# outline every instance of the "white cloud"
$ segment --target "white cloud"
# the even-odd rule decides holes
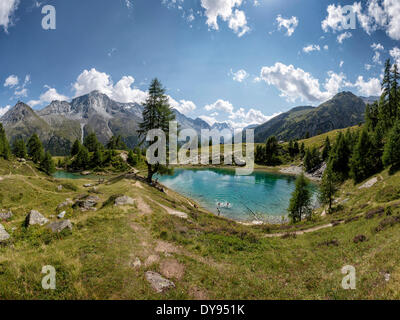
[[[342,68],[344,64],[344,61],[340,61],[339,67]]]
[[[364,66],[367,71],[369,71],[372,67],[373,66],[369,64],[365,64],[365,66]]]
[[[176,101],[176,100],[169,96],[169,103],[171,107],[177,110],[181,113],[185,115],[186,115],[193,111],[197,108],[195,104],[191,101],[185,100]]]
[[[68,97],[58,93],[56,89],[45,85],[44,87],[48,90],[46,91],[40,95],[39,100],[32,100],[27,103],[32,107],[36,106],[37,105],[41,105],[45,103],[51,103],[51,102],[56,100],[61,101],[65,101],[69,99]]]
[[[373,62],[377,64],[382,64],[381,59],[380,61],[380,56],[381,56],[380,52],[376,51],[375,52],[373,59]]]
[[[371,46],[372,49],[373,47],[373,50],[378,51],[383,51],[384,49],[383,45],[379,43],[373,43]]]
[[[319,80],[314,78],[311,74],[305,71],[300,68],[296,68],[292,65],[286,65],[279,62],[270,67],[263,67],[261,70],[260,78],[265,81],[268,85],[273,85],[281,92],[281,96],[292,102],[298,100],[312,102],[318,102],[327,100],[337,93],[342,86],[347,86],[346,77],[342,74],[337,74],[332,71],[328,72],[328,77],[325,82],[324,86],[327,91],[321,91]]]
[[[230,114],[233,112],[233,106],[229,101],[225,101],[225,100],[220,99],[215,102],[215,103],[208,105],[205,106],[205,110],[210,111],[214,110],[217,111],[222,111],[227,113]]]
[[[141,90],[136,88],[132,88],[132,84],[134,83],[135,79],[130,76],[123,76],[115,85],[112,89],[112,93],[109,97],[117,101],[126,103],[130,102],[143,103],[147,97],[147,93]]]
[[[354,2],[352,6],[357,18],[358,22],[364,30],[369,35],[379,29],[385,30],[388,36],[395,40],[400,40],[400,19],[398,18],[400,15],[400,2],[397,0],[369,0],[365,5],[364,11],[361,2]],[[346,18],[342,13],[342,6],[330,5],[327,8],[328,15],[322,22],[322,29],[327,33],[331,28],[334,32],[344,30],[343,26],[346,22]]]
[[[234,14],[231,17],[228,24],[229,28],[233,30],[240,37],[241,37],[251,29],[247,26],[247,20],[244,12],[240,10],[236,9]]]
[[[393,49],[389,51],[389,52],[391,56],[395,61],[396,65],[397,63],[400,68],[400,49],[398,47],[394,47]]]
[[[12,23],[12,17],[14,13],[17,9],[19,4],[19,0],[1,0],[0,3],[0,27],[3,27],[5,32],[7,33],[8,32],[8,28]]]
[[[381,83],[379,79],[375,78],[371,78],[367,81],[364,80],[363,76],[359,76],[355,84],[354,85],[362,95],[369,96],[380,96],[382,91],[381,90]]]
[[[25,88],[18,88],[14,91],[14,95],[17,97],[27,97],[28,94],[28,90]]]
[[[349,32],[345,32],[337,36],[337,40],[341,45],[343,42],[343,41],[352,37],[352,34]]]
[[[217,110],[227,114],[229,120],[225,122],[227,122],[232,128],[237,129],[242,129],[250,125],[257,124],[261,124],[266,122],[281,113],[272,114],[272,116],[268,116],[264,115],[261,111],[252,108],[247,111],[246,112],[244,108],[240,108],[234,112],[234,107],[230,102],[219,99],[214,104],[207,105],[203,108],[208,111]],[[210,115],[211,116],[205,115],[199,117],[211,125],[217,122],[216,116],[220,113],[215,112]]]
[[[10,105],[6,105],[8,106],[1,108],[0,106],[0,119],[9,109],[10,111],[11,106]]]
[[[201,5],[205,10],[205,14],[207,18],[206,22],[209,27],[219,31],[218,18],[220,18],[224,21],[228,21],[229,28],[233,30],[240,37],[247,33],[250,29],[247,25],[247,21],[245,13],[241,10],[236,9],[242,5],[242,0],[201,0]]]
[[[329,46],[328,45],[324,45],[323,49],[324,47],[324,50],[328,50],[329,48]]]
[[[11,87],[9,88],[17,86],[19,83],[19,78],[15,75],[11,75],[8,77],[7,78],[4,83],[4,87]]]
[[[231,73],[233,77],[233,80],[238,82],[242,82],[246,79],[247,79],[249,75],[244,69],[241,69],[236,72],[233,72],[231,69]]]
[[[286,28],[287,32],[286,34],[290,37],[294,32],[297,27],[299,22],[297,18],[298,17],[293,16],[289,19],[282,18],[281,14],[280,16],[279,14],[276,19],[277,24],[278,22],[278,27],[280,31],[282,28]]]
[[[312,52],[313,51],[319,51],[321,50],[319,45],[315,45],[311,44],[303,48],[303,52],[308,53]]]

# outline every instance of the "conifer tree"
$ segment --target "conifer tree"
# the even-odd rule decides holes
[[[331,149],[331,145],[330,141],[329,136],[327,136],[325,141],[323,150],[322,155],[322,160],[324,161],[328,160]]]
[[[101,167],[103,163],[103,152],[99,144],[98,144],[96,148],[96,149],[93,154],[92,160],[91,162],[93,167]]]
[[[350,160],[350,174],[356,183],[360,182],[367,178],[374,173],[377,167],[377,160],[374,155],[374,146],[372,141],[366,129],[364,129],[359,137],[358,143],[355,147],[354,151]]]
[[[300,222],[303,216],[310,217],[311,215],[311,193],[309,189],[309,183],[303,173],[296,179],[296,185],[295,190],[292,194],[289,207],[288,209],[289,215],[293,223]]]
[[[15,156],[19,158],[26,158],[27,156],[27,151],[25,143],[23,139],[21,138],[19,139],[14,140],[12,151],[14,155]]]
[[[78,154],[82,145],[80,141],[81,140],[76,139],[74,142],[73,147],[72,145],[71,151],[70,153],[72,157]]]
[[[398,120],[393,128],[390,133],[388,142],[386,144],[384,150],[383,158],[383,162],[386,168],[387,167],[391,166],[395,169],[399,169],[400,165],[400,120]]]
[[[4,129],[2,123],[0,123],[0,157],[2,157],[7,160],[9,160],[11,156],[10,146]]]
[[[158,79],[154,79],[150,84],[148,97],[145,104],[143,112],[143,122],[140,123],[138,132],[142,139],[142,144],[143,143],[148,132],[153,129],[162,129],[168,138],[169,132],[169,122],[174,120],[175,116],[170,107],[168,97],[165,93],[165,90]],[[154,173],[161,173],[161,174],[169,172],[169,170],[166,165],[161,163],[151,164],[146,161],[148,172],[147,180],[151,183]],[[149,141],[150,144],[156,142],[156,138],[152,141]]]
[[[40,169],[46,173],[46,174],[50,175],[55,172],[55,165],[51,155],[50,152],[46,152],[40,164]]]
[[[137,155],[134,154],[133,150],[130,150],[128,154],[127,162],[132,166],[136,166],[138,162],[137,159]]]
[[[28,154],[31,158],[34,163],[39,163],[42,159],[44,156],[44,151],[43,146],[37,134],[33,134],[30,138],[27,145],[28,147]]]
[[[94,152],[99,144],[99,142],[97,138],[95,133],[93,132],[90,133],[90,134],[85,137],[83,145],[86,147],[89,152]]]
[[[338,136],[335,144],[330,155],[329,163],[331,163],[333,172],[338,175],[338,180],[343,181],[348,178],[350,168],[349,167],[349,160],[351,155],[351,151],[344,135],[340,132]]]
[[[332,206],[333,200],[338,190],[339,185],[338,182],[337,178],[334,173],[330,164],[329,166],[328,164],[327,168],[324,173],[320,184],[319,191],[319,199],[322,204],[328,205],[328,213],[330,214],[332,211]]]
[[[267,139],[265,147],[265,164],[271,166],[273,166],[279,164],[280,162],[278,155],[278,147],[279,149],[277,138],[274,136],[272,136]]]

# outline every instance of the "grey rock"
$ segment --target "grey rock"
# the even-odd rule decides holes
[[[63,211],[57,215],[57,218],[62,219],[65,217],[66,211]]]
[[[63,187],[62,185],[59,185],[57,188],[58,191],[62,191]]]
[[[7,241],[10,237],[10,236],[7,232],[3,226],[3,225],[0,224],[0,243],[3,242]]]
[[[4,210],[0,211],[0,220],[6,220],[10,219],[13,215],[14,214],[10,211],[2,211]]]
[[[146,279],[157,293],[161,293],[171,288],[175,288],[175,284],[171,281],[167,279],[166,279],[159,274],[155,272],[151,271],[147,271],[145,274]]]
[[[56,232],[60,233],[62,231],[67,228],[71,230],[72,230],[72,224],[70,220],[63,220],[61,221],[57,221],[52,223],[47,226],[47,228],[51,229],[51,231],[55,233]]]
[[[96,210],[96,208],[95,207],[100,199],[96,196],[88,196],[78,200],[75,202],[75,206],[80,207],[82,211],[92,210]]]
[[[83,187],[87,188],[92,187],[92,184],[84,184]]]
[[[115,206],[128,205],[133,205],[135,200],[127,196],[122,196],[115,199]]]
[[[31,210],[29,214],[28,214],[26,218],[27,224],[28,226],[33,225],[38,225],[42,226],[48,223],[50,221],[42,215],[42,214],[35,210]]]
[[[57,208],[60,209],[64,207],[69,206],[73,204],[73,201],[70,199],[66,199],[66,201],[60,204],[59,204]]]

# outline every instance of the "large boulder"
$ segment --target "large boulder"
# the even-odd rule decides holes
[[[29,214],[27,215],[26,220],[26,225],[29,226],[34,225],[38,225],[42,226],[48,223],[49,221],[48,219],[44,217],[41,213],[35,210],[31,210]]]
[[[135,200],[130,197],[126,196],[122,196],[117,198],[116,197],[114,204],[116,206],[129,205],[133,205]]]
[[[82,211],[95,210],[96,210],[95,206],[96,206],[100,199],[96,196],[86,196],[82,198],[77,200],[74,205],[74,207],[79,207]]]
[[[175,284],[171,281],[162,277],[161,275],[155,272],[151,271],[147,271],[145,274],[146,279],[157,293],[161,293],[171,288],[175,288]]]
[[[13,215],[14,214],[10,211],[6,211],[2,210],[0,212],[0,220],[6,220],[10,219]]]
[[[10,237],[10,236],[7,232],[3,226],[3,225],[0,224],[0,243],[7,241]]]
[[[59,233],[68,228],[68,229],[72,230],[72,224],[70,220],[61,220],[63,221],[58,221],[51,223],[46,227],[52,230],[51,231],[55,233],[55,232]]]

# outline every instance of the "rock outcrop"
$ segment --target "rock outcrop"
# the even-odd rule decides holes
[[[44,217],[41,213],[35,210],[31,210],[29,214],[27,215],[26,220],[26,225],[29,226],[34,225],[38,225],[42,226],[48,223],[49,221],[48,219]]]
[[[157,293],[161,293],[171,288],[175,288],[175,284],[171,281],[162,277],[161,275],[155,272],[151,271],[147,271],[145,274],[146,279]]]

